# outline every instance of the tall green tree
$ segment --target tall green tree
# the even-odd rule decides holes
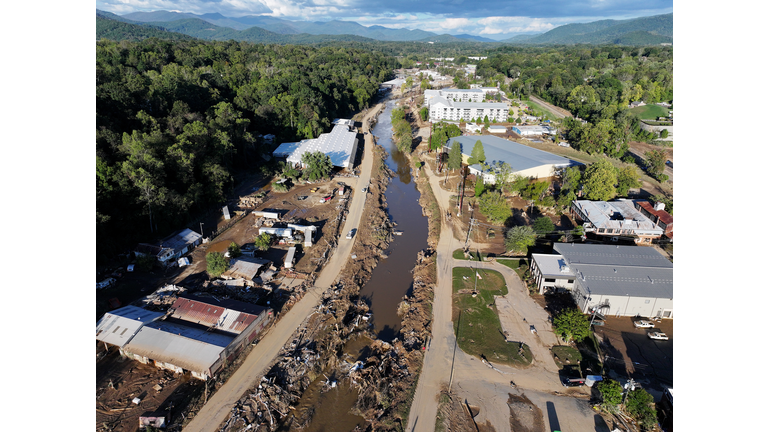
[[[307,152],[302,155],[302,163],[306,166],[304,175],[307,180],[312,181],[327,178],[329,177],[333,167],[330,157],[322,152],[316,151],[318,152]]]
[[[603,406],[609,410],[615,412],[622,400],[623,391],[621,385],[616,381],[612,379],[607,379],[598,383],[597,388],[601,395],[603,402]]]
[[[617,182],[615,169],[611,163],[605,158],[602,158],[587,167],[583,177],[583,191],[586,198],[590,200],[605,201],[612,199],[616,196],[616,188],[615,186]]]
[[[268,233],[264,232],[264,233],[254,236],[253,240],[255,248],[261,251],[265,251],[268,250],[272,242],[272,235]]]
[[[485,156],[483,144],[481,140],[477,140],[472,149],[470,157],[468,159],[468,165],[472,165],[485,162],[486,158]]]
[[[536,239],[536,234],[533,228],[529,226],[515,226],[507,231],[505,237],[505,246],[507,251],[511,251],[519,254],[526,255],[529,247],[535,245]]]
[[[482,175],[478,175],[475,184],[475,197],[479,197],[483,194],[485,190],[485,186],[484,182],[483,177]]]
[[[207,272],[211,278],[217,278],[228,269],[229,265],[229,261],[224,257],[224,255],[218,252],[211,252],[206,255],[207,268]]]
[[[562,338],[567,341],[572,340],[579,342],[589,336],[590,328],[589,319],[576,308],[569,308],[560,312],[553,320],[553,327],[556,333]]]
[[[627,166],[617,170],[617,188],[616,186],[617,195],[623,197],[627,196],[629,189],[641,186],[640,180],[640,174],[636,168],[632,166]]]
[[[549,217],[545,216],[540,217],[536,218],[533,224],[533,229],[538,233],[549,233],[555,231],[555,226]]]
[[[658,179],[661,174],[663,174],[664,169],[666,160],[666,155],[664,151],[658,150],[652,150],[644,153],[646,169],[649,175],[650,175]]]
[[[512,215],[511,207],[510,206],[500,191],[490,191],[481,195],[478,199],[478,210],[492,223],[496,225],[503,225]]]
[[[647,431],[652,430],[657,423],[657,418],[656,411],[654,407],[654,398],[645,389],[637,388],[628,393],[625,404],[626,411],[633,419],[639,423],[642,430]]]
[[[448,157],[447,165],[449,169],[453,170],[460,169],[462,164],[462,157],[461,144],[455,140],[451,145]]]

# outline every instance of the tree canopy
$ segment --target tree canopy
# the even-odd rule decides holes
[[[207,268],[207,272],[211,278],[217,278],[228,269],[229,265],[229,260],[222,254],[218,252],[211,252],[206,255]]]
[[[583,191],[586,198],[590,200],[605,201],[609,200],[615,197],[617,192],[615,186],[617,182],[616,174],[614,166],[605,158],[600,158],[598,161],[588,166],[583,176]]]
[[[461,143],[457,142],[453,142],[453,143],[449,152],[447,165],[449,169],[454,170],[461,168],[463,157],[462,159]]]
[[[528,226],[516,226],[506,231],[505,242],[506,251],[512,251],[518,254],[527,254],[528,247],[535,245],[536,235],[534,229]]]
[[[610,410],[615,411],[619,404],[621,404],[623,394],[621,385],[616,381],[612,379],[607,379],[598,383],[597,387],[603,401],[603,405]]]
[[[553,327],[556,333],[566,341],[572,340],[579,342],[590,335],[590,326],[588,317],[575,308],[568,308],[559,313],[553,320]]]
[[[478,199],[478,210],[492,223],[496,225],[504,225],[508,219],[512,216],[511,208],[500,191],[489,191],[482,194]]]
[[[330,158],[327,154],[317,151],[315,152],[305,152],[302,156],[302,163],[306,165],[304,172],[304,176],[307,180],[312,181],[327,178],[330,176],[333,166]]]
[[[213,206],[218,206],[234,188],[236,174],[260,172],[271,176],[275,166],[260,157],[274,148],[262,136],[273,133],[277,142],[295,141],[317,136],[330,128],[332,118],[345,118],[351,112],[365,107],[376,93],[379,83],[390,78],[394,59],[380,52],[348,47],[281,46],[235,42],[174,41],[148,39],[138,42],[101,40],[96,43],[96,208],[97,256],[104,257],[118,253],[138,243],[160,237],[190,222]]]
[[[486,159],[483,145],[481,140],[477,140],[472,149],[470,157],[468,159],[468,165],[472,165],[485,162]]]

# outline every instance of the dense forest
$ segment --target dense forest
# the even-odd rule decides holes
[[[624,155],[630,139],[641,139],[642,134],[637,119],[627,110],[629,102],[641,100],[650,103],[673,100],[673,74],[672,47],[628,47],[604,46],[599,47],[518,48],[503,47],[490,54],[488,59],[478,62],[476,75],[483,77],[487,83],[503,82],[508,78],[515,79],[503,88],[512,96],[536,95],[555,105],[568,109],[587,123],[571,118],[563,122],[564,129],[576,148],[593,154],[604,153],[611,157],[620,158]]]
[[[103,257],[122,252],[139,242],[164,236],[190,222],[194,216],[223,201],[234,185],[234,176],[240,172],[261,171],[268,174],[273,168],[260,156],[273,150],[262,140],[261,135],[275,134],[278,142],[314,137],[328,130],[332,118],[345,117],[367,105],[378,89],[378,83],[390,79],[396,60],[379,52],[345,47],[321,47],[262,45],[239,42],[172,41],[148,39],[140,42],[98,41],[96,47],[96,153],[97,255]]]

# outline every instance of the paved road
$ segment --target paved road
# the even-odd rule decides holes
[[[194,432],[215,431],[228,417],[235,403],[242,397],[244,393],[254,386],[272,363],[278,351],[285,345],[296,330],[317,307],[324,291],[334,283],[350,254],[354,241],[345,239],[346,233],[353,228],[358,228],[366,195],[358,190],[353,192],[350,208],[339,245],[317,278],[314,287],[310,288],[302,299],[297,303],[265,334],[240,367],[203,407],[190,423],[184,428],[184,432]],[[369,184],[373,159],[373,139],[370,133],[365,135],[365,153],[360,171],[358,189]],[[370,120],[378,111],[379,105],[370,110],[363,121],[363,131],[369,131]]]
[[[452,298],[452,267],[457,266],[468,266],[470,261],[452,259],[453,250],[463,247],[463,241],[456,239],[448,222],[443,217],[440,237],[437,247],[437,282],[433,304],[433,317],[432,338],[425,355],[423,368],[418,382],[406,429],[410,432],[434,432],[440,388],[451,386],[461,398],[481,407],[484,419],[490,421],[497,431],[510,431],[509,410],[506,406],[506,393],[513,391],[509,381],[514,381],[518,390],[539,392],[542,396],[534,402],[544,412],[545,422],[550,423],[547,419],[550,412],[560,412],[560,424],[568,425],[575,431],[608,431],[607,425],[594,418],[594,413],[584,409],[583,403],[573,401],[572,397],[559,394],[565,390],[560,383],[557,368],[548,350],[557,340],[551,331],[546,312],[532,300],[514,271],[498,263],[472,263],[480,267],[498,271],[504,276],[510,292],[503,307],[510,308],[512,333],[509,338],[518,337],[530,346],[534,356],[534,363],[525,369],[495,364],[493,369],[475,357],[466,354],[456,347],[451,314]],[[447,211],[446,207],[450,193],[440,187],[438,178],[426,165],[425,170],[443,213]],[[514,321],[520,321],[524,317],[536,326],[539,336],[532,336],[526,326]],[[567,394],[586,396],[587,389],[570,389]]]

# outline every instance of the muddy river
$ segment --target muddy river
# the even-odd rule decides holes
[[[427,248],[428,220],[423,214],[419,201],[420,195],[412,178],[408,160],[392,141],[392,130],[390,117],[394,102],[389,100],[372,131],[378,141],[388,152],[386,163],[396,174],[386,189],[389,218],[398,225],[394,228],[404,234],[394,236],[386,252],[388,258],[380,260],[367,284],[361,289],[360,294],[368,303],[373,316],[373,323],[377,337],[390,343],[400,329],[400,319],[396,312],[398,304],[404,295],[409,294],[413,284],[412,270],[416,263],[417,253]],[[364,419],[349,412],[357,400],[357,393],[343,377],[328,377],[339,381],[336,387],[324,393],[321,389],[327,378],[323,375],[312,383],[296,408],[299,414],[311,409],[313,413],[312,420],[306,429],[311,432],[352,430],[357,426],[365,427]],[[367,358],[368,344],[373,341],[364,337],[350,340],[345,349],[350,361]]]
[[[390,117],[395,102],[389,100],[372,132],[378,139],[378,143],[389,153],[386,163],[396,174],[385,191],[390,219],[398,225],[394,228],[404,234],[394,237],[386,252],[388,258],[380,260],[367,284],[362,288],[360,295],[368,301],[373,315],[373,322],[378,338],[390,342],[396,335],[400,327],[400,320],[396,312],[398,304],[404,295],[408,294],[413,285],[413,276],[411,272],[416,262],[418,252],[427,248],[428,226],[428,218],[423,215],[419,202],[420,194],[412,177],[409,162],[405,155],[398,150],[392,139],[392,129]]]

